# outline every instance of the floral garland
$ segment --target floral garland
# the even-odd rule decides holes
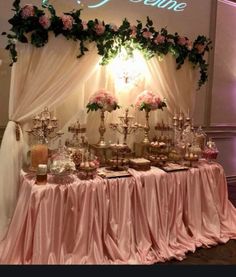
[[[13,4],[15,15],[8,21],[12,26],[9,33],[3,32],[2,35],[7,35],[8,39],[8,44],[5,48],[10,51],[12,61],[11,65],[17,61],[17,57],[16,42],[29,43],[26,34],[30,34],[30,43],[37,47],[43,47],[48,41],[48,36],[49,32],[53,32],[55,36],[62,35],[69,39],[80,42],[80,54],[76,57],[80,58],[88,50],[85,46],[85,42],[96,42],[99,55],[103,56],[101,64],[105,65],[121,51],[121,47],[125,47],[129,56],[132,56],[133,50],[137,49],[141,51],[146,59],[150,59],[156,55],[161,59],[170,52],[176,58],[177,69],[180,69],[186,60],[190,61],[194,67],[198,67],[200,72],[200,78],[198,82],[198,88],[205,84],[208,78],[208,65],[203,55],[211,50],[211,40],[204,36],[198,36],[195,41],[191,41],[186,37],[181,36],[177,33],[173,34],[168,33],[167,29],[163,28],[159,31],[155,30],[152,20],[148,17],[145,26],[141,21],[137,20],[137,25],[131,25],[127,19],[124,19],[120,27],[118,27],[113,24],[105,24],[105,22],[97,19],[86,22],[81,19],[81,9],[65,13],[61,16],[57,16],[54,7],[45,0],[42,5],[43,10],[33,5],[25,5],[22,9],[20,5],[20,0],[15,0]],[[50,17],[46,14],[45,9],[49,11]]]

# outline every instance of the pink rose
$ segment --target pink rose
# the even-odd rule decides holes
[[[98,34],[96,35],[100,35],[104,34],[105,30],[105,26],[101,23],[99,23],[95,25],[95,32]]]
[[[114,24],[110,24],[111,31],[112,30],[116,32],[118,31],[118,27]]]
[[[166,40],[170,43],[174,44],[175,43],[173,39],[169,38]]]
[[[44,15],[40,17],[39,20],[40,25],[45,29],[48,29],[50,27],[51,23],[50,19],[46,16]]]
[[[146,102],[146,103],[151,105],[153,102],[153,98],[150,96],[148,96],[145,102]]]
[[[27,19],[29,17],[31,17],[35,15],[35,13],[34,6],[29,4],[26,5],[22,8],[21,13],[22,18]]]
[[[152,33],[149,31],[144,31],[142,35],[143,35],[143,37],[147,39],[151,39],[152,37]]]
[[[187,45],[186,45],[188,50],[191,51],[193,48],[193,42],[189,40],[187,41]]]
[[[106,111],[110,111],[114,110],[114,106],[115,107],[117,103],[117,99],[109,92],[104,89],[102,89],[98,91],[90,98],[89,104],[91,104],[95,103],[99,105],[102,109]]]
[[[99,95],[97,95],[94,100],[95,100],[95,102],[103,100],[101,99],[103,98]]]
[[[109,97],[108,99],[107,97],[107,104],[111,105],[112,103],[113,105],[113,99]]]
[[[188,41],[189,40],[184,37],[179,37],[178,42],[179,45],[184,46],[187,44]]]
[[[82,21],[82,24],[83,30],[87,30],[88,28],[87,22],[86,21]]]
[[[162,102],[160,98],[158,97],[156,97],[156,102],[158,105],[158,107],[161,103]]]
[[[103,107],[104,103],[101,101],[96,101],[96,102],[99,106]]]
[[[163,44],[165,41],[165,37],[164,36],[159,34],[155,39],[154,42],[158,45],[159,44]]]
[[[68,15],[63,15],[62,14],[61,19],[63,23],[63,30],[71,30],[73,26],[74,20],[72,16]]]
[[[143,103],[147,105],[148,105],[151,110],[155,110],[159,108],[159,107],[162,103],[161,99],[155,94],[151,91],[146,90],[138,96],[136,102],[135,106],[140,109],[140,108]]]
[[[197,50],[199,54],[203,54],[205,50],[205,45],[203,44],[196,44],[195,47]]]
[[[133,26],[129,29],[131,29],[131,36],[130,34],[131,38],[135,38],[137,34],[137,27],[135,26]]]

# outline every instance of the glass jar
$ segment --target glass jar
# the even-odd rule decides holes
[[[207,135],[203,130],[201,126],[197,129],[197,130],[195,134],[195,140],[197,144],[198,144],[202,151],[203,151],[206,145],[207,139]]]
[[[33,171],[37,171],[39,165],[47,165],[48,163],[48,145],[46,139],[42,138],[41,138],[37,140],[37,141],[31,148],[31,165],[30,169]]]
[[[211,160],[216,160],[219,152],[216,146],[215,142],[211,141],[213,140],[211,138],[207,143],[204,149],[203,153],[203,157],[209,162],[213,161]]]
[[[37,169],[36,180],[36,184],[39,185],[46,185],[47,181],[47,165],[43,164],[39,164]]]

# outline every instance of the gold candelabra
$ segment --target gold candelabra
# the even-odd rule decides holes
[[[183,131],[188,127],[190,127],[192,132],[193,130],[194,132],[193,121],[188,114],[186,118],[183,113],[184,112],[180,112],[179,116],[178,114],[177,116],[176,112],[173,118],[173,126],[175,141],[180,140],[180,141],[183,140]]]
[[[34,117],[33,120],[33,127],[29,130],[27,132],[35,137],[44,141],[44,142],[48,142],[49,139],[53,139],[57,137],[58,136],[60,136],[64,133],[58,132],[55,134],[53,134],[58,127],[58,121],[56,117],[54,115],[53,117],[46,106],[43,111],[39,114]]]
[[[181,131],[186,127],[191,125],[192,121],[190,117],[189,118],[189,114],[186,118],[183,113],[184,112],[180,112],[179,116],[178,114],[177,116],[176,112],[173,118],[173,125],[174,129],[176,129],[180,131]]]
[[[119,123],[111,123],[110,126],[111,129],[118,132],[124,136],[123,140],[123,144],[127,145],[127,141],[128,135],[129,135],[136,132],[138,129],[142,127],[142,126],[136,123],[133,124],[132,122],[134,118],[134,116],[129,116],[129,111],[128,107],[125,111],[125,115],[124,116],[120,116],[119,118],[121,122]]]

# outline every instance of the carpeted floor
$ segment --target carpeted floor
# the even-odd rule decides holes
[[[211,248],[206,248],[208,249],[201,248],[197,249],[195,253],[191,253],[187,254],[187,258],[185,260],[181,261],[174,260],[167,262],[166,262],[162,265],[236,265],[236,240],[231,240],[226,244],[218,245]]]

